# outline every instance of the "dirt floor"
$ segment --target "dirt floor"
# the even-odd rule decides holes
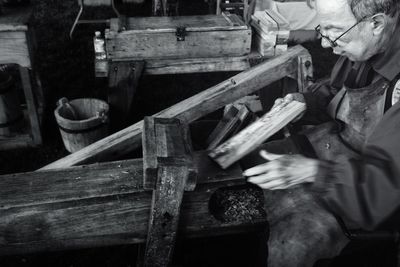
[[[44,144],[37,148],[31,148],[8,151],[0,151],[0,174],[33,171],[68,154],[63,145],[53,114],[56,101],[63,96],[71,99],[82,97],[93,97],[106,100],[107,85],[105,79],[94,79],[92,38],[95,30],[104,30],[104,25],[91,26],[87,25],[79,25],[71,41],[68,34],[78,10],[77,0],[30,0],[35,10],[32,24],[35,28],[38,46],[35,57],[45,92],[47,106],[43,128]],[[259,266],[264,259],[259,257],[266,249],[260,234],[250,233],[246,235],[179,241],[174,260],[177,266]],[[140,121],[145,115],[150,115],[220,82],[236,73],[210,73],[202,74],[148,77],[143,77],[134,101],[134,107],[132,113],[132,122]],[[61,266],[66,267],[89,266],[135,266],[137,246],[120,246],[84,250],[0,257],[0,266]],[[329,261],[320,262],[320,266],[347,266],[347,262],[355,262],[350,266],[395,266],[388,262],[383,265],[376,263],[383,261],[377,257],[391,258],[394,252],[392,244],[386,244],[384,251],[372,250],[363,250],[351,253],[336,260],[334,265]],[[320,79],[327,76],[336,59],[329,51],[321,48],[317,41],[303,44],[312,54],[316,79]],[[204,1],[186,0],[181,2],[181,15],[204,14],[208,12],[208,6]],[[149,0],[143,4],[125,7],[124,12],[132,16],[150,15]],[[83,15],[87,18],[109,18],[112,14],[111,9],[99,9],[88,8]],[[374,256],[376,265],[370,265],[374,261],[364,259],[364,252]]]

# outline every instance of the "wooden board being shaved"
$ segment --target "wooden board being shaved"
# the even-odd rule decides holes
[[[224,169],[240,159],[255,149],[266,140],[285,126],[291,121],[307,109],[305,104],[297,101],[285,102],[285,101],[271,110],[258,120],[247,127],[233,137],[210,152],[209,156],[213,159]]]

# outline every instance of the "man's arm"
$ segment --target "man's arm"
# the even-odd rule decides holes
[[[342,156],[330,162],[307,158],[300,155],[274,155],[269,153],[262,155],[268,162],[254,167],[245,171],[244,175],[249,177],[248,181],[256,184],[265,189],[286,189],[299,184],[307,183],[311,185],[310,189],[316,192],[316,194],[330,210],[344,219],[345,221],[367,230],[375,229],[388,219],[400,206],[400,103],[388,111],[368,140],[360,158],[355,159]]]
[[[321,198],[328,206],[333,211],[344,218],[353,221],[361,227],[368,230],[376,228],[394,213],[400,205],[400,106],[399,104],[390,109],[385,115],[382,121],[377,125],[376,129],[369,138],[360,159],[351,159],[341,158],[332,163],[320,171],[326,173],[318,176],[322,179],[317,179],[314,184],[314,187],[322,190]]]

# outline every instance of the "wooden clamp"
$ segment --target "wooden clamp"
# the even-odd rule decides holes
[[[156,189],[156,185],[157,177],[159,177],[159,167],[164,166],[177,165],[186,167],[188,170],[188,179],[184,189],[187,191],[193,191],[196,185],[197,172],[192,155],[191,140],[189,134],[188,128],[182,124],[180,120],[176,119],[157,118],[151,117],[145,117],[142,135],[143,156],[144,166],[144,180],[143,187],[146,189]]]
[[[196,184],[197,173],[191,152],[190,139],[188,136],[188,132],[178,119],[168,119],[149,117],[144,118],[143,142],[144,188],[156,188],[153,190],[152,205],[144,261],[144,266],[167,266],[172,256],[178,225],[181,205],[184,191],[187,190],[193,191]]]
[[[209,156],[213,159],[224,169],[228,167],[255,149],[270,137],[281,129],[298,116],[305,111],[305,104],[297,101],[290,101],[292,102],[283,101],[281,104],[275,107],[258,120],[253,123],[225,142],[209,152]]]

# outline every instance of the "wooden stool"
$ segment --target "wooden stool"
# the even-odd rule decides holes
[[[12,8],[4,8],[2,16],[0,16],[0,64],[18,64],[20,77],[27,108],[24,111],[24,123],[25,127],[21,131],[10,136],[0,136],[0,149],[11,149],[19,147],[34,146],[42,144],[41,126],[41,122],[44,106],[43,95],[40,80],[34,68],[33,57],[35,42],[32,30],[28,23],[31,17],[32,11],[31,6]]]

